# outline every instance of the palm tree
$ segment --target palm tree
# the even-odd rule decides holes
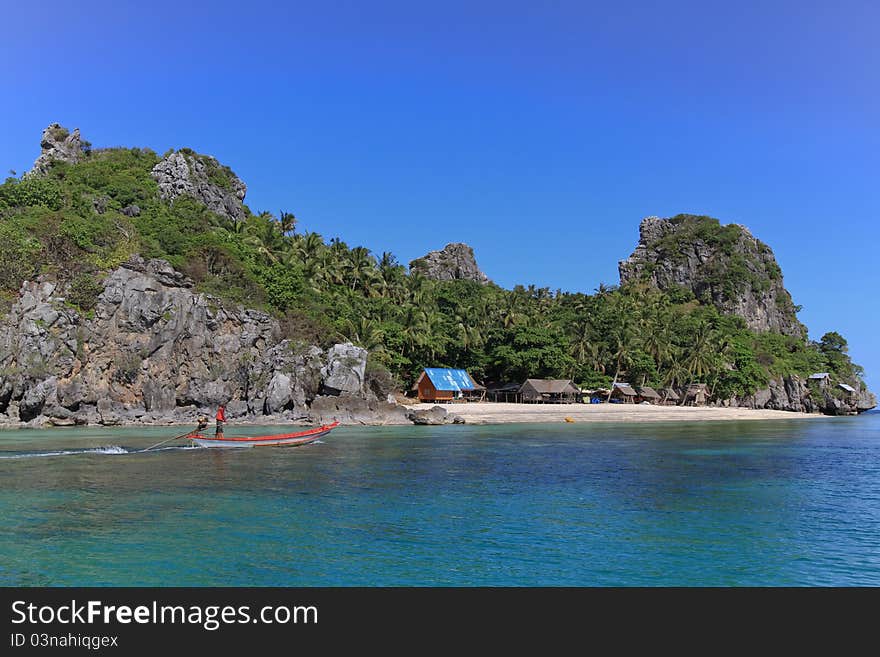
[[[345,282],[344,271],[342,261],[337,257],[338,249],[335,253],[332,249],[326,249],[321,252],[319,261],[318,270],[321,280],[331,285],[342,286]]]
[[[296,251],[301,261],[304,265],[311,261],[317,260],[322,251],[326,248],[323,239],[320,234],[313,232],[308,232],[301,235],[296,244]]]
[[[350,288],[353,292],[359,285],[363,287],[365,291],[369,291],[369,287],[368,283],[375,274],[375,261],[368,248],[358,246],[349,252],[347,260],[344,266],[347,271],[350,281]]]
[[[642,332],[644,337],[642,346],[646,353],[652,357],[658,368],[672,356],[673,340],[671,322],[671,316],[665,303],[652,308],[643,322]]]
[[[279,222],[282,234],[285,236],[289,236],[293,234],[298,220],[295,215],[291,212],[280,211],[279,217]]]
[[[220,236],[229,241],[233,240],[239,237],[244,233],[246,222],[223,216],[213,215],[211,219],[211,223],[214,228],[214,232],[219,234]]]
[[[421,318],[420,327],[424,333],[423,345],[427,347],[431,362],[435,360],[439,345],[443,336],[442,327],[443,315],[433,310],[429,310],[421,312]]]
[[[525,305],[520,294],[513,293],[507,295],[504,300],[501,310],[501,321],[504,328],[509,328],[518,324],[523,323],[527,316],[524,310]]]
[[[358,321],[346,320],[348,337],[356,344],[366,349],[371,352],[378,352],[384,350],[384,332],[375,320],[365,317],[361,317]]]
[[[383,252],[378,265],[377,290],[380,296],[385,297],[391,296],[395,297],[400,290],[402,281],[404,274],[404,269],[398,262],[394,255],[389,252]]]
[[[429,284],[427,279],[420,273],[416,271],[411,273],[406,280],[406,285],[409,302],[416,306],[427,306],[430,300]]]
[[[586,322],[582,322],[574,326],[574,333],[571,337],[570,348],[570,352],[579,367],[588,361],[594,364],[599,351],[598,345],[592,341],[592,327]]]
[[[262,256],[271,262],[278,262],[277,254],[283,250],[284,244],[282,237],[273,218],[267,213],[263,213],[246,224],[244,242],[252,247]]]
[[[715,368],[717,364],[718,345],[714,331],[708,322],[700,322],[694,332],[692,344],[687,356],[686,365],[691,376],[701,379]]]
[[[479,328],[467,320],[467,317],[474,316],[465,311],[464,315],[457,315],[455,327],[459,344],[466,350],[478,348],[483,344],[483,337]]]
[[[666,387],[675,388],[679,388],[687,382],[690,376],[690,372],[684,365],[679,358],[673,357],[666,370],[663,382]],[[683,403],[684,397],[681,398]]]
[[[611,395],[618,380],[621,370],[627,364],[633,348],[634,330],[632,319],[633,304],[629,297],[620,297],[613,307],[615,324],[611,331],[611,356],[615,363],[615,372],[611,388],[606,401],[610,401]]]

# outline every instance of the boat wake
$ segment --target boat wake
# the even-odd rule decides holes
[[[100,447],[79,449],[35,452],[10,452],[4,453],[0,452],[0,460],[37,458],[50,457],[90,455],[98,454],[105,455],[121,455],[142,453],[146,450],[130,449],[115,445],[109,445]],[[171,446],[148,451],[154,452],[175,450],[176,451],[194,449],[199,449],[188,446]]]
[[[12,459],[33,458],[63,456],[89,454],[102,454],[117,455],[131,453],[127,449],[114,445],[109,445],[96,448],[35,452],[9,453],[4,454],[0,452],[0,459]]]

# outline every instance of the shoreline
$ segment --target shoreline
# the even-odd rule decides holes
[[[694,407],[623,404],[535,404],[513,403],[471,402],[467,403],[437,404],[452,414],[462,417],[467,424],[554,423],[565,422],[568,417],[576,423],[599,423],[608,422],[631,423],[664,422],[734,421],[747,420],[802,420],[829,417],[821,414],[737,407]],[[422,403],[409,407],[415,410],[432,408],[435,404]]]
[[[623,404],[539,404],[483,402],[441,404],[421,403],[403,406],[406,412],[431,409],[438,406],[450,414],[459,416],[469,425],[522,424],[552,424],[566,422],[566,417],[575,423],[649,423],[653,422],[680,423],[715,421],[772,420],[803,420],[831,417],[820,413],[809,413],[740,407],[694,407]],[[23,429],[43,429],[85,427],[108,429],[142,427],[178,427],[182,429],[194,426],[194,422],[168,418],[130,421],[116,424],[99,424],[73,425],[0,423],[0,431]],[[239,427],[270,426],[289,426],[304,427],[315,426],[333,421],[332,413],[321,417],[310,419],[272,416],[231,418],[226,431]],[[373,426],[417,426],[407,420],[401,421],[403,415],[391,416],[378,414],[373,417],[339,418],[341,427]],[[208,427],[213,432],[213,421]]]

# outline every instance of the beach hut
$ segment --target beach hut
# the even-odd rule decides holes
[[[672,388],[667,387],[660,390],[660,394],[661,398],[660,403],[664,405],[675,405],[680,401],[680,397],[678,393]]]
[[[620,403],[635,403],[636,398],[638,397],[638,393],[627,383],[615,383],[611,395],[611,400]]]
[[[809,376],[809,382],[813,382],[817,383],[821,387],[827,386],[830,381],[830,374],[826,372],[824,373],[815,373]]]
[[[541,403],[574,403],[580,401],[582,392],[571,380],[539,379],[527,379],[520,387],[518,393],[522,402]]]
[[[656,404],[660,403],[661,397],[659,393],[653,388],[646,386],[642,386],[636,388],[638,394],[635,401],[639,403],[647,402],[651,404]]]
[[[475,382],[469,374],[463,369],[440,368],[425,368],[420,375],[413,387],[421,402],[443,402],[475,400],[482,400],[485,394],[485,387]]]
[[[709,389],[707,384],[701,383],[692,383],[687,388],[684,394],[684,401],[685,405],[694,406],[698,406],[705,405],[709,398]]]
[[[498,402],[511,402],[515,403],[520,401],[519,392],[521,384],[517,383],[500,383],[487,385],[487,391],[486,396],[489,401]]]
[[[856,389],[849,385],[845,383],[839,383],[837,387],[845,391],[847,401],[850,402],[854,400],[858,393]]]

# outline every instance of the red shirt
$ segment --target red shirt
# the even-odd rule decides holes
[[[225,407],[221,406],[218,410],[216,416],[216,420],[219,421],[225,422],[226,421],[225,412]]]

